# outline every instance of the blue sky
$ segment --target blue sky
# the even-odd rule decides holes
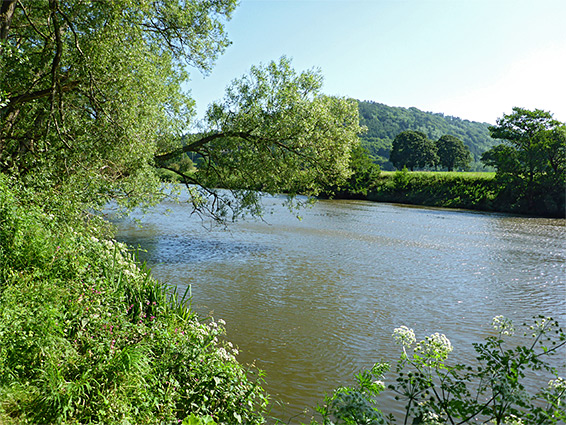
[[[208,104],[222,97],[226,86],[234,79],[247,72],[251,66],[277,59],[284,55],[291,58],[296,69],[320,68],[325,80],[323,91],[328,94],[378,102],[392,106],[415,107],[425,111],[440,112],[470,120],[493,123],[504,113],[510,113],[513,106],[544,109],[553,112],[556,119],[566,122],[566,0],[242,0],[232,19],[226,26],[232,44],[218,61],[212,72],[205,77],[194,70],[191,74],[190,91],[197,104],[198,117],[202,117]]]

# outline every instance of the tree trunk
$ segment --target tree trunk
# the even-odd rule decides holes
[[[4,41],[7,39],[11,23],[14,13],[16,5],[16,0],[3,0],[0,9],[0,41]],[[0,55],[2,52],[2,48],[0,43]]]

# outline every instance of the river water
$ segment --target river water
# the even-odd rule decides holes
[[[455,348],[453,355],[463,362],[474,358],[472,344],[491,334],[491,318],[503,314],[519,324],[541,314],[554,317],[566,326],[566,229],[564,220],[521,217],[343,200],[320,201],[312,208],[301,211],[301,221],[281,205],[282,198],[267,198],[266,203],[270,212],[263,221],[241,221],[229,225],[227,229],[215,227],[191,214],[188,206],[165,202],[144,215],[133,214],[142,224],[141,229],[131,218],[118,222],[118,238],[148,251],[141,255],[151,265],[154,276],[182,290],[191,285],[192,308],[202,315],[226,320],[227,337],[240,348],[240,362],[254,364],[266,372],[266,388],[272,396],[273,415],[291,423],[308,422],[310,412],[300,413],[323,399],[324,393],[340,385],[353,383],[353,374],[380,361],[395,361],[400,353],[391,336],[394,328],[405,325],[414,329],[420,338],[435,332],[445,333]]]

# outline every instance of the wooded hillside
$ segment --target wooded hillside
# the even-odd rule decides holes
[[[424,112],[414,107],[409,108],[393,107],[374,102],[364,101],[359,101],[360,124],[366,126],[368,131],[361,135],[362,143],[374,158],[379,162],[383,169],[392,169],[392,165],[388,163],[389,153],[393,139],[401,132],[408,130],[422,131],[432,140],[436,140],[442,136],[448,134],[455,136],[463,141],[469,148],[475,160],[471,166],[472,170],[482,170],[483,166],[480,162],[481,154],[496,144],[496,141],[491,138],[488,129],[489,124],[469,121],[457,117],[447,116],[441,113]]]

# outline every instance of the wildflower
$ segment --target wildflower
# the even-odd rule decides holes
[[[514,327],[511,320],[501,315],[494,317],[492,321],[492,325],[496,331],[497,331],[502,335],[514,335]]]
[[[548,389],[551,390],[566,391],[566,379],[565,379],[561,377],[556,378],[558,379],[550,380],[548,384]]]
[[[378,391],[383,391],[385,388],[385,384],[384,382],[380,380],[377,380],[372,383],[380,390]]]
[[[397,342],[405,347],[410,347],[416,340],[415,334],[413,330],[405,326],[401,326],[400,328],[395,328],[394,331],[393,336]]]
[[[434,333],[430,337],[426,337],[425,340],[418,343],[415,349],[416,352],[420,352],[424,357],[439,359],[446,359],[448,355],[453,349],[450,341],[444,334]]]

